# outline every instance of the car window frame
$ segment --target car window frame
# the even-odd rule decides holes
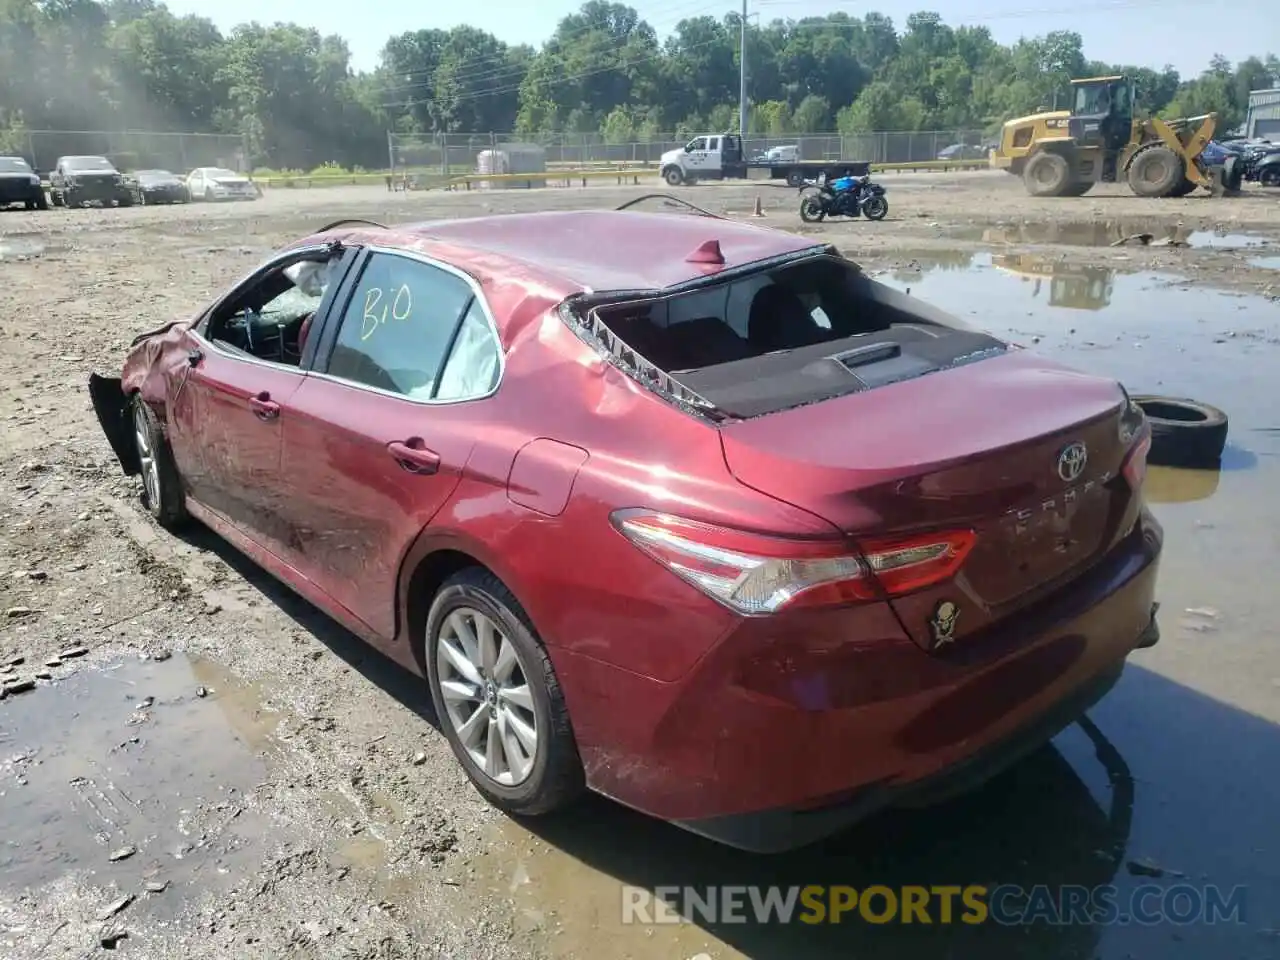
[[[310,333],[297,366],[267,360],[238,351],[228,349],[209,337],[207,332],[212,316],[220,309],[272,272],[333,249],[333,243],[318,243],[280,253],[258,266],[207,307],[187,331],[200,345],[222,358],[264,366],[270,369],[296,371],[301,375],[311,374],[316,358],[318,337]],[[334,252],[339,259],[338,273],[330,283],[312,317],[312,327],[319,333],[323,320],[331,309],[338,294],[348,280],[352,265],[359,259],[363,249],[358,246],[345,246]]]
[[[317,341],[316,351],[324,360],[316,359],[308,375],[348,388],[356,389],[418,405],[429,406],[443,406],[474,402],[491,398],[498,392],[505,380],[506,364],[505,348],[494,314],[481,285],[476,278],[453,265],[413,250],[370,244],[363,248],[359,257],[344,273],[339,296],[329,305],[322,327],[309,335]],[[441,360],[438,377],[442,375],[454,352],[462,325],[473,304],[478,303],[487,323],[489,333],[498,351],[498,370],[493,385],[486,393],[456,398],[419,398],[355,381],[327,372],[342,324],[365,269],[374,255],[390,255],[438,269],[463,281],[470,288],[471,296],[456,318]]]

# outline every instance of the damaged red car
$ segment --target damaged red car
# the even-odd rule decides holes
[[[481,794],[506,812],[539,815],[566,806],[585,789],[743,849],[765,852],[805,845],[889,805],[931,803],[982,781],[1068,726],[1113,686],[1131,652],[1158,641],[1154,593],[1163,533],[1141,497],[1150,427],[1118,382],[1064,368],[877,282],[825,243],[719,217],[626,210],[505,215],[388,227],[344,220],[282,249],[197,315],[136,339],[120,377],[92,377],[95,410],[126,474],[141,476],[143,503],[163,526],[199,520],[358,635],[425,679],[450,746]]]

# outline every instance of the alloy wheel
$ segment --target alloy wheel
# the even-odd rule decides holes
[[[446,707],[447,719],[476,768],[493,782],[510,788],[524,782],[533,770],[539,746],[539,730],[532,694],[528,683],[526,666],[517,648],[493,619],[479,610],[464,606],[452,610],[441,625],[437,639],[437,672],[441,695]]]
[[[158,465],[152,443],[150,426],[140,400],[134,410],[135,445],[137,449],[144,486],[147,496],[147,506],[154,510],[160,507],[161,489]]]

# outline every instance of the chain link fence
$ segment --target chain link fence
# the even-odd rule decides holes
[[[35,170],[46,173],[55,166],[59,157],[79,155],[104,156],[122,171],[145,169],[164,169],[181,174],[201,166],[218,166],[244,172],[247,168],[247,150],[243,138],[238,135],[199,133],[134,131],[120,132],[29,130],[19,134],[17,146]]]
[[[689,138],[664,133],[643,141],[608,143],[601,134],[562,134],[524,135],[494,133],[411,135],[388,133],[388,163],[393,172],[411,171],[446,176],[475,171],[479,153],[517,145],[535,144],[544,150],[548,167],[586,167],[606,164],[620,166],[657,166],[662,153],[685,145]],[[798,159],[820,161],[855,160],[876,163],[904,163],[946,159],[965,160],[984,159],[990,144],[979,129],[906,132],[874,132],[850,135],[836,133],[783,136],[747,136],[744,146],[748,158],[760,157],[776,147],[795,147]]]

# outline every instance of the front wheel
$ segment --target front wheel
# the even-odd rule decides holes
[[[821,222],[825,217],[826,213],[824,205],[819,198],[810,196],[803,199],[800,208],[800,216],[802,220],[807,223],[814,223]]]
[[[35,202],[36,209],[44,211],[49,209],[50,204],[48,196],[42,190],[37,198]]]
[[[877,221],[882,220],[887,216],[889,206],[886,198],[879,195],[875,195],[865,200],[862,206],[863,212],[868,219]]]
[[[171,528],[180,527],[187,518],[181,481],[166,439],[153,412],[140,395],[135,394],[132,404],[134,442],[143,483],[142,498],[143,506],[162,527]]]
[[[424,653],[428,680],[439,723],[456,757],[479,792],[498,808],[515,815],[544,815],[569,804],[585,790],[585,779],[568,714],[551,661],[517,600],[500,580],[488,571],[474,566],[449,577],[436,596],[428,613]]]
[[[667,185],[672,187],[679,186],[683,183],[684,179],[682,171],[677,167],[670,167],[663,172],[663,178]]]

